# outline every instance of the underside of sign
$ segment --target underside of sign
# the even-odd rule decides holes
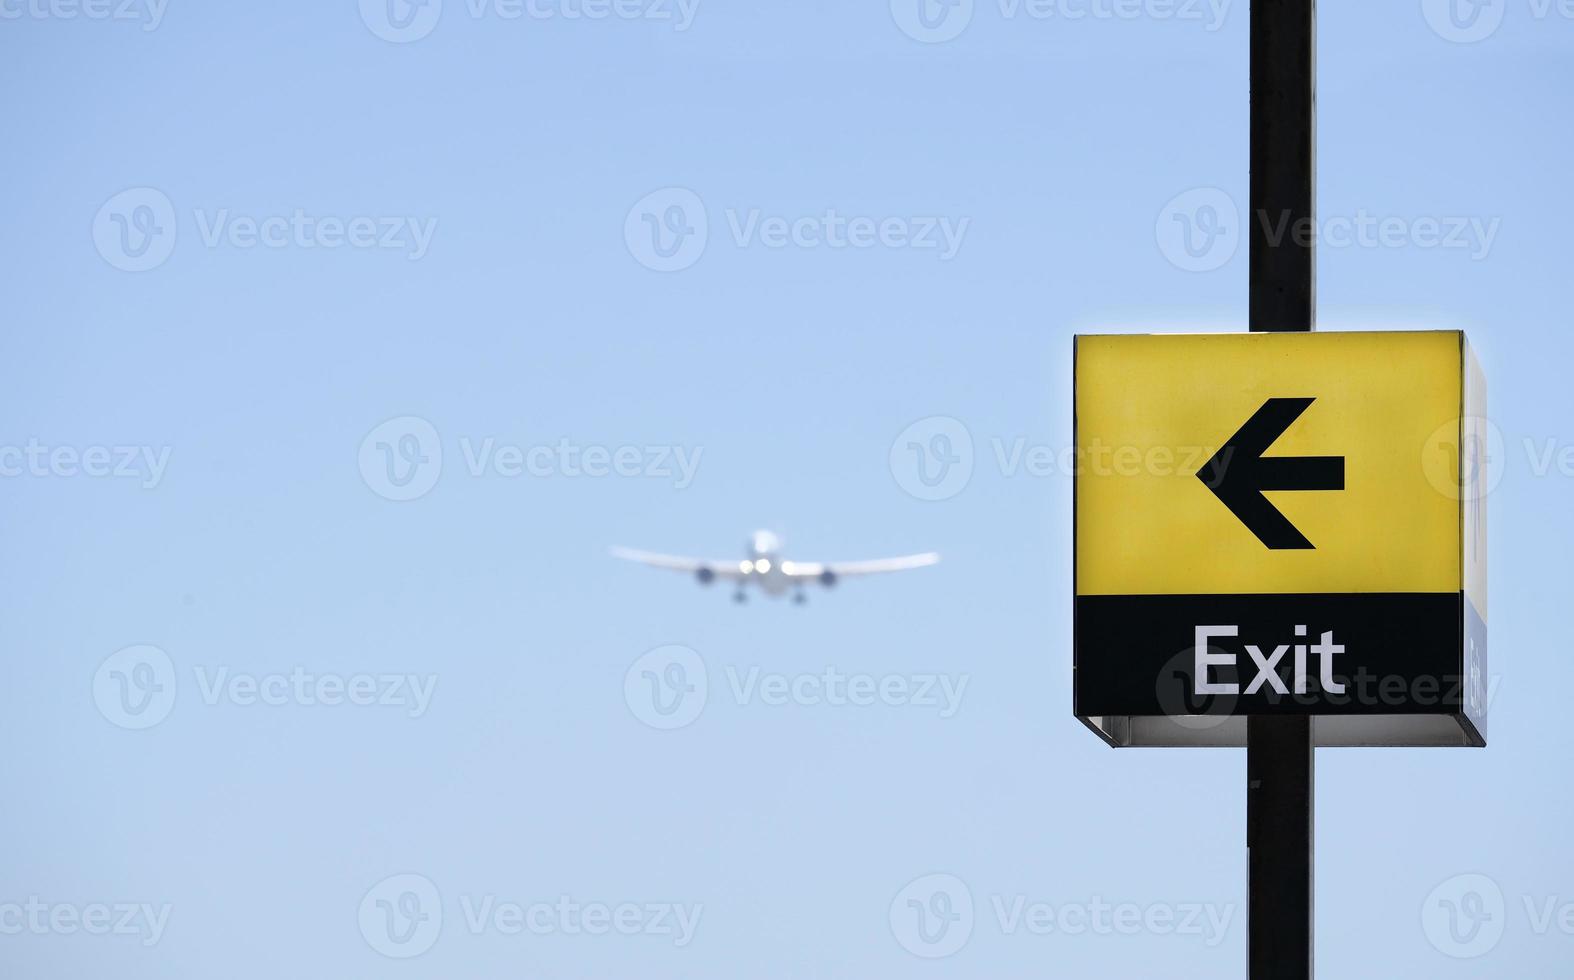
[[[1075,339],[1075,511],[1074,710],[1079,719],[1114,746],[1242,746],[1248,715],[1312,715],[1316,744],[1330,746],[1484,746],[1487,702],[1486,500],[1502,450],[1485,415],[1485,382],[1462,332],[1426,331],[1090,336]]]

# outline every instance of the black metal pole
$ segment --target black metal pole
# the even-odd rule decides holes
[[[1253,0],[1250,13],[1250,191],[1249,214],[1250,331],[1311,331],[1315,322],[1315,252],[1311,226],[1315,215],[1315,0]]]
[[[1252,0],[1250,17],[1250,79],[1249,326],[1251,331],[1311,331],[1315,319],[1315,0]],[[1311,980],[1314,974],[1314,744],[1310,716],[1254,716],[1247,719],[1247,831],[1249,855],[1248,963],[1250,980]]]
[[[1311,980],[1313,975],[1314,754],[1310,716],[1268,717],[1248,717],[1247,769],[1248,775],[1247,829],[1249,857],[1248,957],[1250,980]]]

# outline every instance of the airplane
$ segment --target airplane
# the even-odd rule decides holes
[[[668,555],[617,547],[610,550],[618,558],[693,575],[704,586],[720,578],[734,584],[734,602],[746,602],[746,586],[753,582],[767,596],[777,598],[792,590],[794,604],[806,603],[805,583],[816,582],[825,587],[832,587],[842,578],[907,570],[936,564],[941,556],[932,552],[894,558],[844,562],[800,562],[781,558],[782,539],[770,531],[758,531],[751,535],[743,560],[712,560]]]

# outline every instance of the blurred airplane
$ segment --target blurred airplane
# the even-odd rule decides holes
[[[767,531],[757,531],[750,538],[744,560],[712,560],[659,554],[617,547],[611,549],[614,557],[693,575],[702,584],[709,584],[719,578],[735,584],[734,601],[746,601],[745,587],[753,582],[765,595],[775,598],[792,591],[795,603],[805,603],[804,586],[811,581],[829,588],[845,577],[894,572],[933,565],[939,561],[939,555],[931,552],[895,558],[845,562],[800,562],[781,558],[782,542],[779,536]]]

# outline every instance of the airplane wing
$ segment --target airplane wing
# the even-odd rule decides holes
[[[818,578],[829,582],[840,578],[902,571],[933,565],[939,562],[940,556],[936,553],[931,552],[894,558],[830,563],[785,561],[781,570],[790,578],[797,579]]]
[[[675,556],[618,547],[613,547],[610,552],[617,558],[688,574],[698,574],[708,578],[712,576],[732,580],[745,577],[738,560],[715,560]]]

